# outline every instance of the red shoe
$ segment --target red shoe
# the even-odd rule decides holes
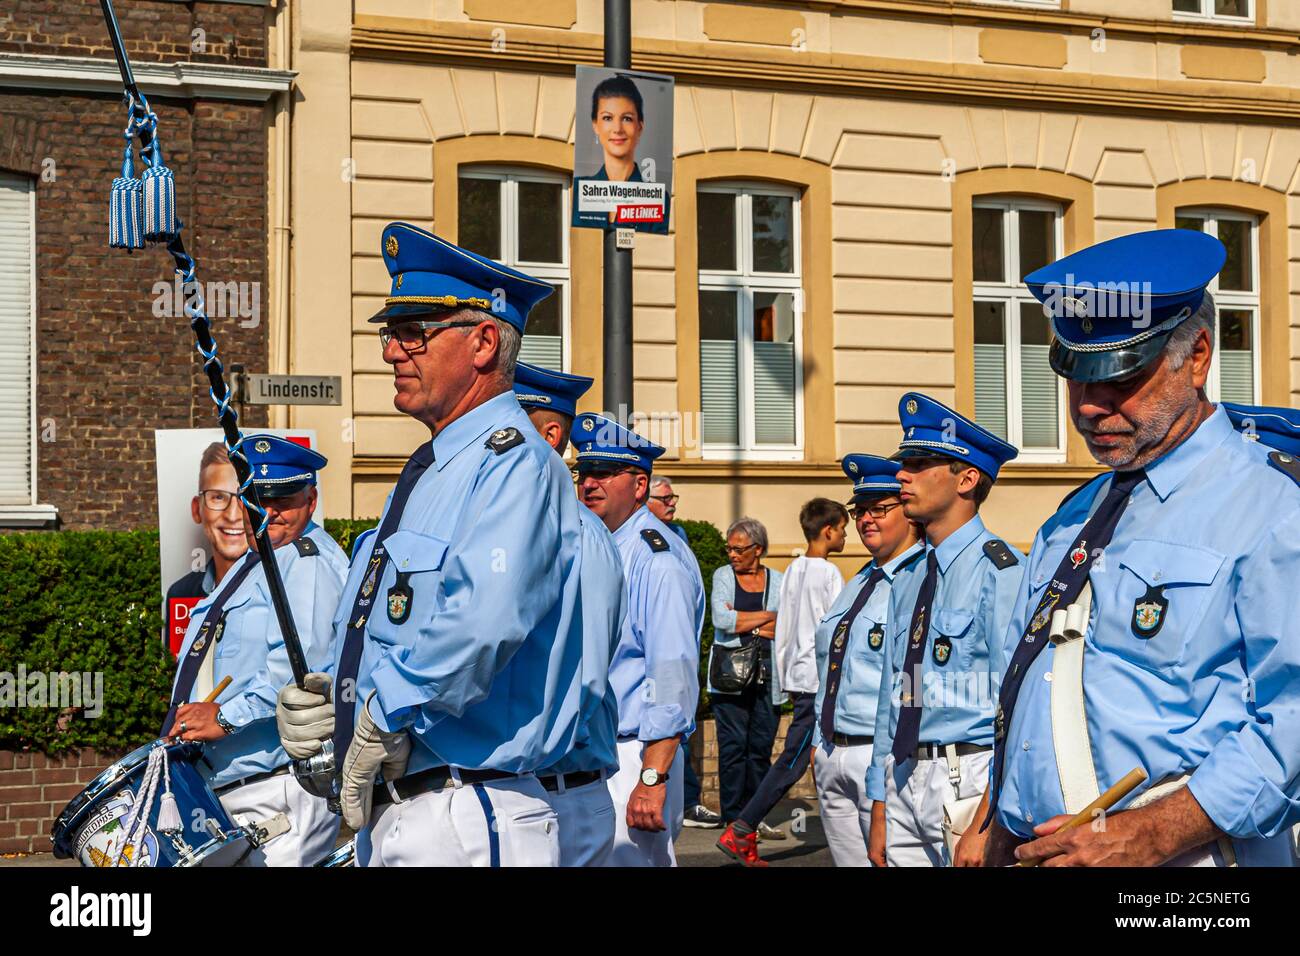
[[[757,850],[757,832],[752,832],[742,837],[736,834],[733,824],[729,824],[721,835],[716,844],[718,848],[732,857],[746,867],[766,867],[770,865],[760,857]]]

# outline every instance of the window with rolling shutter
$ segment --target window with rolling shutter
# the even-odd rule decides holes
[[[1059,463],[1065,460],[1064,386],[1050,368],[1048,357],[1052,332],[1042,307],[1021,281],[1026,274],[1060,257],[1062,248],[1062,217],[1059,205],[1020,199],[980,199],[972,210],[975,420],[1020,449],[1019,462]]]
[[[1180,228],[1202,231],[1219,239],[1227,250],[1225,265],[1209,286],[1217,308],[1215,347],[1206,389],[1209,400],[1254,404],[1260,403],[1260,356],[1258,347],[1261,299],[1258,248],[1259,220],[1244,213],[1212,209],[1178,210],[1175,225]]]
[[[569,371],[570,354],[568,338],[570,302],[569,232],[567,215],[569,186],[566,177],[530,170],[470,166],[461,168],[458,177],[458,245],[552,284],[556,292],[539,303],[531,310],[519,353],[522,360],[551,369]]]
[[[31,178],[0,174],[0,507],[35,505],[34,454],[33,441],[34,403],[33,333],[34,321],[34,191]]]
[[[802,280],[799,264],[799,193],[777,187],[712,183],[698,191],[699,289],[701,401],[701,437],[704,457],[717,459],[790,460],[802,458]]]

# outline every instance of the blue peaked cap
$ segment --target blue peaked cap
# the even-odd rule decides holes
[[[280,437],[267,434],[255,434],[244,437],[238,447],[247,458],[252,469],[252,476],[260,498],[286,497],[316,484],[316,472],[326,466],[328,460],[316,451]]]
[[[897,460],[913,457],[943,456],[967,462],[995,479],[1002,464],[1016,457],[1019,451],[1012,445],[934,399],[917,392],[908,392],[900,398],[899,415],[904,434],[897,453],[892,457]]]
[[[589,377],[555,371],[521,361],[517,363],[514,381],[514,391],[519,404],[526,409],[537,408],[554,411],[572,418],[576,415],[576,403],[590,388],[594,380]]]
[[[901,467],[899,463],[891,459],[865,454],[851,454],[845,456],[841,463],[844,473],[853,483],[853,503],[858,503],[860,499],[879,497],[900,493],[901,485],[896,476]]]
[[[1246,435],[1251,436],[1265,445],[1296,457],[1300,457],[1300,412],[1295,409],[1263,406],[1252,406],[1230,403],[1221,403],[1236,429]]]
[[[570,438],[577,449],[577,462],[580,471],[586,465],[622,464],[640,468],[648,474],[652,472],[653,462],[664,453],[665,449],[612,420],[593,413],[584,413],[576,417]]]
[[[1133,375],[1159,355],[1171,333],[1200,307],[1206,288],[1224,265],[1227,251],[1218,239],[1196,230],[1164,229],[1127,235],[1090,246],[1030,273],[1023,281],[1052,321],[1054,337],[1049,353],[1049,364],[1059,376],[1078,382],[1106,382]]]
[[[384,228],[381,239],[381,251],[393,282],[384,308],[371,318],[371,322],[394,323],[463,308],[475,308],[494,315],[508,322],[523,335],[527,317],[533,306],[554,292],[552,286],[455,245],[418,227],[402,222],[394,222]]]

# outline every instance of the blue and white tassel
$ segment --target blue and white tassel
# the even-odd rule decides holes
[[[161,149],[155,136],[150,150],[151,156],[146,160],[147,167],[141,177],[144,200],[144,238],[151,242],[169,242],[177,231],[175,208],[175,189],[173,172],[164,165]]]
[[[145,226],[144,215],[143,188],[140,180],[135,178],[132,157],[132,130],[128,128],[121,176],[113,180],[110,201],[110,247],[135,249],[144,247]]]

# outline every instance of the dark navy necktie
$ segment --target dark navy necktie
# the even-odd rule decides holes
[[[224,627],[224,606],[252,570],[260,564],[260,555],[252,550],[247,561],[223,582],[220,592],[206,611],[202,625],[181,666],[169,708],[159,736],[165,736],[174,723],[178,708],[188,700],[201,665],[221,636],[221,631]]]
[[[876,587],[885,576],[884,571],[875,567],[871,572],[858,594],[834,630],[830,645],[826,678],[827,684],[820,716],[820,724],[823,740],[830,746],[834,732],[834,719],[836,702],[843,674],[843,662],[849,640],[849,633],[856,618],[870,598]]]
[[[1047,642],[1051,630],[1049,626],[1053,611],[1066,608],[1077,600],[1081,593],[1095,559],[1109,543],[1134,489],[1146,476],[1144,470],[1113,474],[1110,489],[1102,503],[1087,521],[1058,566],[1016,646],[1001,686],[995,721],[995,748],[988,814],[981,829],[993,818],[1001,785],[1006,749],[1005,740],[1018,694],[1028,670]]]
[[[388,558],[383,542],[397,529],[412,490],[435,459],[431,441],[421,446],[409,458],[394,489],[388,511],[376,536],[376,542],[352,606],[335,682],[336,718],[334,750],[337,765],[340,769],[353,736],[355,717],[355,684],[364,645],[365,624],[370,615],[378,586],[383,577]]]
[[[930,549],[927,554],[927,570],[914,607],[908,632],[907,645],[902,674],[903,679],[901,705],[893,743],[892,754],[897,765],[912,757],[918,745],[921,716],[921,662],[925,647],[937,584],[938,562],[936,550]]]

